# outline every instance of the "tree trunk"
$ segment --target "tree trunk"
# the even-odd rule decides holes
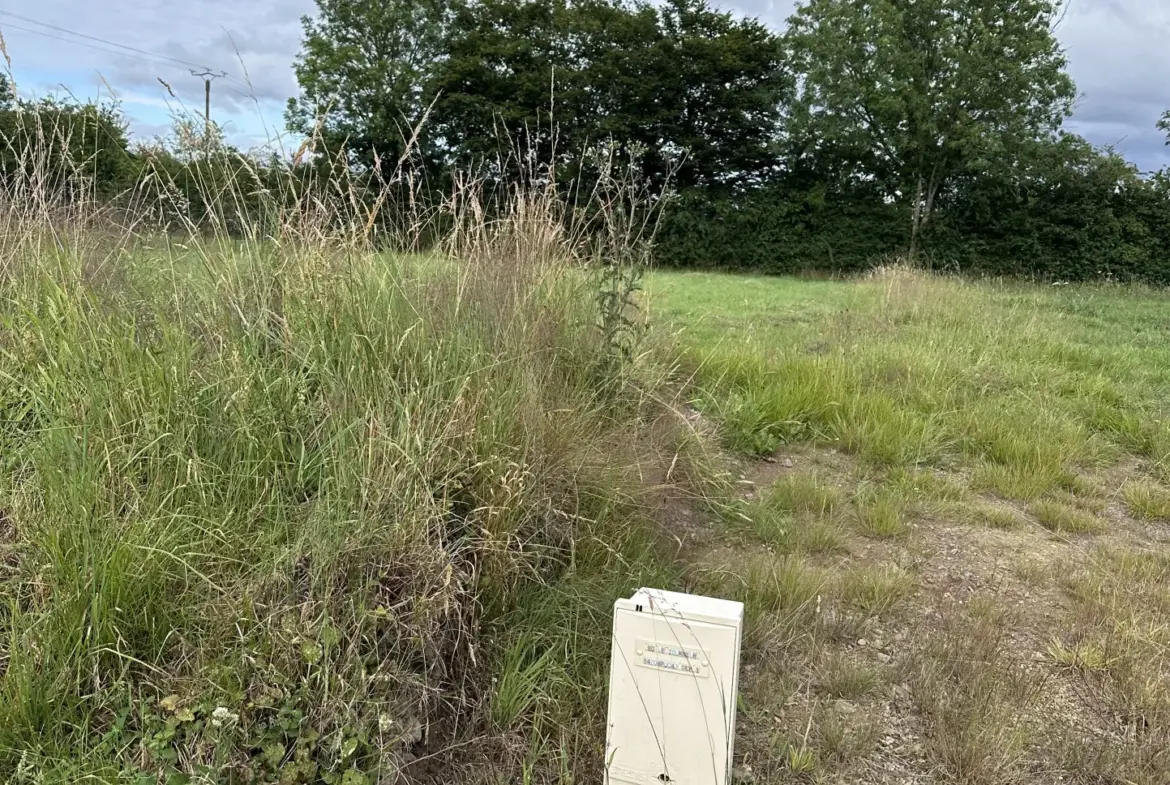
[[[932,169],[929,181],[925,181],[920,169],[917,185],[915,202],[912,217],[912,230],[909,254],[910,262],[916,262],[922,233],[932,216],[934,202],[941,183],[943,167],[943,161],[937,161]]]
[[[929,185],[927,191],[924,209],[919,224],[919,231],[925,228],[932,215],[934,199],[941,184],[936,179],[932,179],[932,181]]]
[[[924,179],[920,171],[918,178],[916,191],[912,214],[912,219],[911,236],[908,256],[911,263],[916,261],[920,231],[922,223],[923,204]]]

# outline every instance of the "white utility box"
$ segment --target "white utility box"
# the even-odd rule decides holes
[[[692,785],[728,785],[732,759],[744,605],[738,602],[643,588],[630,597],[615,602],[605,767],[605,785],[620,783]]]

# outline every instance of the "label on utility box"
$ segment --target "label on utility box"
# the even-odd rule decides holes
[[[675,643],[661,643],[649,641],[639,641],[637,653],[639,657],[637,664],[648,667],[679,674],[706,677],[709,672],[708,663],[700,651],[682,647]]]

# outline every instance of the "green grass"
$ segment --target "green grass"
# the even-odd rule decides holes
[[[755,464],[752,479],[772,473],[779,478],[746,508],[755,536],[768,547],[738,554],[708,589],[733,595],[748,604],[747,683],[764,693],[775,682],[774,701],[756,696],[739,749],[759,781],[859,781],[892,776],[884,763],[895,756],[899,777],[979,784],[1031,782],[1039,771],[1068,782],[1162,782],[1170,768],[1170,672],[1168,562],[1157,550],[1158,526],[1137,526],[1115,508],[1123,500],[1131,518],[1158,523],[1170,520],[1170,319],[1170,295],[1160,290],[1116,285],[1051,286],[954,278],[894,267],[857,280],[828,281],[656,272],[648,282],[651,312],[670,323],[693,381],[693,402],[740,456],[798,456],[817,470],[788,474],[772,462]],[[871,755],[890,714],[921,728],[916,742]],[[1051,711],[1052,679],[1060,679],[1060,711]]]
[[[760,500],[747,508],[745,513],[756,536],[781,553],[828,554],[843,549],[842,527],[835,513],[842,504],[842,494],[836,487],[825,484],[814,474],[794,474],[779,478]]]
[[[44,781],[274,781],[367,783],[390,777],[428,729],[428,750],[462,749],[469,739],[498,739],[548,753],[538,765],[585,770],[599,765],[609,612],[615,595],[637,585],[673,585],[677,577],[649,519],[649,477],[699,469],[653,352],[625,361],[598,331],[594,283],[566,260],[568,248],[518,242],[536,233],[535,212],[485,228],[480,244],[435,271],[419,261],[295,234],[250,242],[134,237],[81,222],[44,223],[55,211],[16,213],[6,204],[0,238],[0,602],[0,779]],[[521,764],[495,756],[486,771],[517,782]]]
[[[1055,288],[1006,283],[974,283],[895,268],[867,280],[843,282],[658,272],[648,282],[655,314],[672,323],[703,388],[697,404],[723,422],[732,447],[763,455],[786,443],[833,444],[853,453],[875,468],[970,467],[975,489],[1029,502],[1063,486],[1080,469],[1107,466],[1128,452],[1165,466],[1170,452],[1170,392],[1159,369],[1170,367],[1170,323],[1165,318],[1166,296],[1148,288],[1086,285]]]
[[[818,689],[830,697],[851,700],[857,700],[867,697],[875,691],[882,681],[880,672],[875,668],[839,655],[832,655],[824,658],[817,666],[816,681]]]
[[[906,519],[906,504],[898,494],[884,489],[866,489],[858,495],[856,502],[856,520],[858,528],[865,535],[879,539],[887,539],[897,537],[905,533],[907,528]]]
[[[776,512],[765,505],[753,505],[747,509],[746,514],[756,536],[781,554],[828,554],[840,551],[844,546],[841,526],[834,518],[807,514],[790,515]]]
[[[765,499],[765,504],[772,509],[787,512],[804,512],[822,515],[830,514],[841,504],[841,493],[839,489],[822,481],[814,474],[793,474],[782,477],[773,484]]]
[[[982,504],[976,508],[975,520],[995,529],[1006,530],[1013,530],[1019,528],[1024,522],[1021,516],[1012,509],[1000,505]]]
[[[913,592],[917,585],[913,575],[901,568],[889,565],[858,568],[842,573],[838,587],[840,598],[847,607],[859,611],[867,617],[878,616],[888,614],[906,600]]]
[[[1055,532],[1074,533],[1098,533],[1106,530],[1105,522],[1093,514],[1059,501],[1045,499],[1033,503],[1028,509],[1042,526]]]
[[[1146,520],[1170,522],[1170,490],[1163,486],[1148,482],[1131,482],[1124,487],[1123,494],[1126,504],[1134,516]]]

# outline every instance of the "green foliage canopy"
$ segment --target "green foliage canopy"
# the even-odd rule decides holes
[[[786,38],[802,80],[789,131],[815,153],[820,143],[851,153],[859,176],[875,178],[892,195],[911,204],[910,254],[914,255],[921,232],[929,222],[939,190],[955,172],[992,171],[1017,161],[1031,143],[1053,133],[1070,111],[1075,92],[1062,52],[1049,27],[1057,6],[1045,0],[810,0],[792,17]]]

